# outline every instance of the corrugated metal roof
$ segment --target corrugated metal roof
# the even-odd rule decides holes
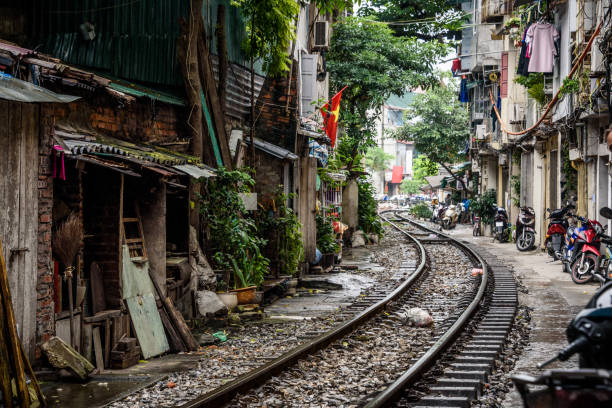
[[[125,84],[119,83],[114,80],[109,85],[109,87],[120,92],[123,92],[138,97],[147,97],[162,102],[179,106],[185,106],[186,104],[184,99],[159,91],[146,87],[130,84]]]
[[[215,177],[215,173],[213,169],[211,169],[187,164],[185,165],[176,165],[171,167],[183,172],[196,179],[205,178]]]
[[[80,99],[80,97],[55,93],[32,83],[17,79],[9,75],[0,72],[0,99],[4,99],[14,101],[35,103],[46,102],[68,103]]]
[[[36,44],[43,44],[42,50],[70,63],[107,72],[115,76],[131,80],[173,86],[183,86],[176,55],[176,40],[180,34],[179,19],[187,20],[190,4],[189,0],[146,0],[110,2],[106,0],[46,0],[36,5],[34,12]],[[207,33],[212,39],[211,52],[216,52],[216,39],[214,35],[218,4],[226,6],[226,41],[229,61],[247,67],[248,61],[242,49],[242,44],[247,35],[245,20],[238,7],[232,6],[230,0],[207,0],[202,11]],[[78,27],[85,22],[90,22],[94,25],[95,38],[89,42],[83,39]],[[261,75],[262,64],[258,61],[255,71]]]
[[[67,154],[105,154],[122,156],[139,159],[157,164],[170,166],[190,164],[201,166],[199,159],[193,156],[184,155],[156,146],[141,145],[96,134],[75,133],[56,128],[55,135],[60,138],[63,145],[67,150]]]
[[[283,148],[257,138],[255,138],[254,141],[256,148],[280,159],[285,159],[293,161],[298,159],[298,156],[290,151]],[[250,144],[250,139],[246,138],[244,141],[248,144]]]
[[[34,35],[36,44],[43,44],[42,51],[53,55],[69,63],[105,71],[118,77],[146,82],[177,86],[182,84],[176,57],[176,40],[180,33],[179,20],[188,16],[190,2],[186,0],[147,0],[110,2],[106,0],[46,0],[37,4],[33,11],[35,24]],[[95,38],[90,41],[84,40],[78,28],[85,22],[91,22],[94,26]]]

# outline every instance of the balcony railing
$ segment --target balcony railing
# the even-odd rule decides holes
[[[512,10],[512,0],[482,0],[482,22],[490,23],[502,21],[504,15],[510,14]]]

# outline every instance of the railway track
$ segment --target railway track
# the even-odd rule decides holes
[[[388,286],[371,291],[368,296],[353,305],[354,315],[328,332],[307,340],[300,346],[224,385],[181,406],[183,407],[256,406],[264,404],[283,406],[333,405],[380,407],[398,403],[403,406],[469,406],[470,400],[476,398],[510,327],[516,308],[516,287],[509,271],[489,267],[483,258],[470,247],[450,237],[412,222],[394,211],[395,220],[385,219],[417,247],[418,260],[405,260]],[[423,379],[427,371],[443,360],[448,364],[435,385],[419,384],[430,392],[418,400],[409,387]],[[415,306],[430,311],[435,323],[434,329],[407,327],[405,315]],[[418,238],[404,229],[407,224],[434,236]],[[459,354],[451,358],[444,353],[459,339],[462,345]],[[482,268],[483,274],[472,279],[466,272],[475,266]],[[471,328],[470,334],[465,333],[466,326]]]

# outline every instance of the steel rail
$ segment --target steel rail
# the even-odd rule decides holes
[[[480,255],[459,241],[447,235],[424,226],[397,214],[396,216],[409,223],[447,239],[457,246],[464,250],[472,256],[481,264],[483,272],[479,289],[475,297],[469,305],[457,320],[431,347],[431,348],[394,382],[365,405],[365,408],[376,408],[388,406],[392,403],[400,399],[407,386],[412,384],[421,377],[430,368],[437,362],[443,353],[461,333],[477,309],[484,296],[489,276],[489,272],[486,264]]]
[[[330,343],[348,334],[379,313],[391,302],[401,297],[426,270],[426,252],[419,240],[386,218],[381,213],[380,217],[417,244],[420,255],[420,262],[416,269],[405,281],[382,300],[369,307],[338,327],[315,338],[282,355],[268,363],[245,374],[228,383],[190,401],[180,406],[182,408],[218,407],[229,402],[239,393],[250,390],[262,383],[285,368],[294,364],[299,360],[323,348]]]

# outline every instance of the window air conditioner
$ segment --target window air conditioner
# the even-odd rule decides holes
[[[313,49],[327,49],[329,45],[329,36],[328,21],[316,21],[315,24],[314,30]]]
[[[485,140],[486,138],[486,125],[482,124],[483,125],[476,125],[476,139],[479,140]]]

